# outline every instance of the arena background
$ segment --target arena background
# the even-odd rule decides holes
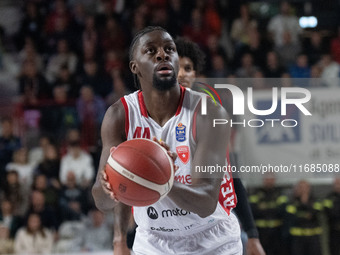
[[[148,25],[160,25],[169,31],[173,37],[182,36],[196,42],[206,54],[206,65],[200,76],[206,78],[261,79],[276,78],[281,85],[282,79],[301,78],[319,82],[302,83],[318,99],[325,102],[333,100],[333,107],[324,109],[327,118],[320,116],[316,121],[335,126],[321,134],[324,139],[311,144],[301,140],[294,143],[297,152],[312,148],[331,148],[331,156],[322,158],[323,163],[340,164],[340,86],[338,80],[340,73],[340,0],[288,1],[289,7],[286,14],[291,18],[289,24],[273,23],[274,18],[280,13],[280,1],[147,0],[143,1],[111,0],[26,0],[0,0],[0,116],[2,120],[0,127],[0,201],[10,201],[16,226],[11,226],[9,237],[5,243],[11,247],[20,228],[25,226],[28,216],[36,210],[40,213],[42,223],[52,234],[52,252],[57,253],[68,253],[91,252],[95,254],[112,249],[112,215],[101,215],[95,210],[90,191],[97,169],[101,149],[99,129],[105,110],[120,97],[135,90],[132,77],[128,68],[128,48],[134,33]],[[257,136],[235,128],[232,139],[234,152],[239,164],[254,164],[269,156],[280,158],[280,142],[258,142],[243,138]],[[311,183],[314,196],[321,201],[331,192],[334,176],[295,175],[277,180],[283,194],[291,196],[295,184],[301,179],[307,179]],[[247,174],[244,179],[250,194],[262,184],[262,179]],[[261,97],[270,91],[271,85],[253,86],[253,90]],[[329,254],[326,233],[322,236],[324,255]],[[80,160],[73,160],[70,154],[70,148],[81,155]],[[3,215],[5,210],[3,205],[1,211],[0,226],[6,225]],[[327,229],[326,216],[322,215],[321,220],[325,231]],[[5,248],[0,248],[0,254],[6,254]],[[301,122],[304,128],[311,123]],[[289,154],[284,154],[284,158],[289,161]],[[282,31],[277,27],[288,26]],[[68,174],[72,170],[78,174]]]

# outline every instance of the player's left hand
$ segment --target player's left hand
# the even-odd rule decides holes
[[[266,255],[266,254],[258,238],[249,238],[247,242],[247,255]]]
[[[156,142],[166,149],[168,154],[173,161],[175,173],[177,171],[179,167],[176,165],[174,163],[177,158],[177,153],[170,151],[170,148],[168,144],[167,144],[163,141],[158,140],[156,137],[155,138],[154,136],[152,140]]]

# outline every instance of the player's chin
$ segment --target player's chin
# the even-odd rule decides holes
[[[153,86],[158,89],[164,91],[164,90],[168,90],[176,86],[177,82],[176,77],[175,75],[168,76],[164,76],[158,77],[160,76],[156,75],[155,74],[153,82]]]

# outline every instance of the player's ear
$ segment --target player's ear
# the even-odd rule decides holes
[[[137,74],[139,70],[138,71],[138,66],[136,62],[133,60],[131,61],[130,61],[129,65],[130,69],[133,74]]]

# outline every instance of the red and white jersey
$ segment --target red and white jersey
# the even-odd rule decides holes
[[[171,151],[177,152],[178,156],[175,163],[179,168],[175,174],[175,180],[187,185],[191,185],[191,166],[196,147],[195,137],[196,135],[196,116],[195,110],[201,99],[201,93],[197,92],[181,87],[181,92],[180,101],[175,115],[162,126],[157,123],[148,115],[146,107],[144,103],[142,91],[137,91],[121,99],[125,109],[125,129],[128,140],[135,138],[150,138],[155,137],[164,141],[169,145]],[[155,233],[163,234],[184,235],[195,233],[215,225],[220,221],[225,221],[229,216],[231,209],[236,206],[236,195],[234,190],[232,177],[227,176],[222,181],[219,200],[217,207],[214,213],[206,218],[202,218],[196,214],[180,208],[167,196],[154,204],[146,207],[134,207],[134,217],[139,229],[146,231],[155,231]],[[200,201],[195,202],[200,204]]]

